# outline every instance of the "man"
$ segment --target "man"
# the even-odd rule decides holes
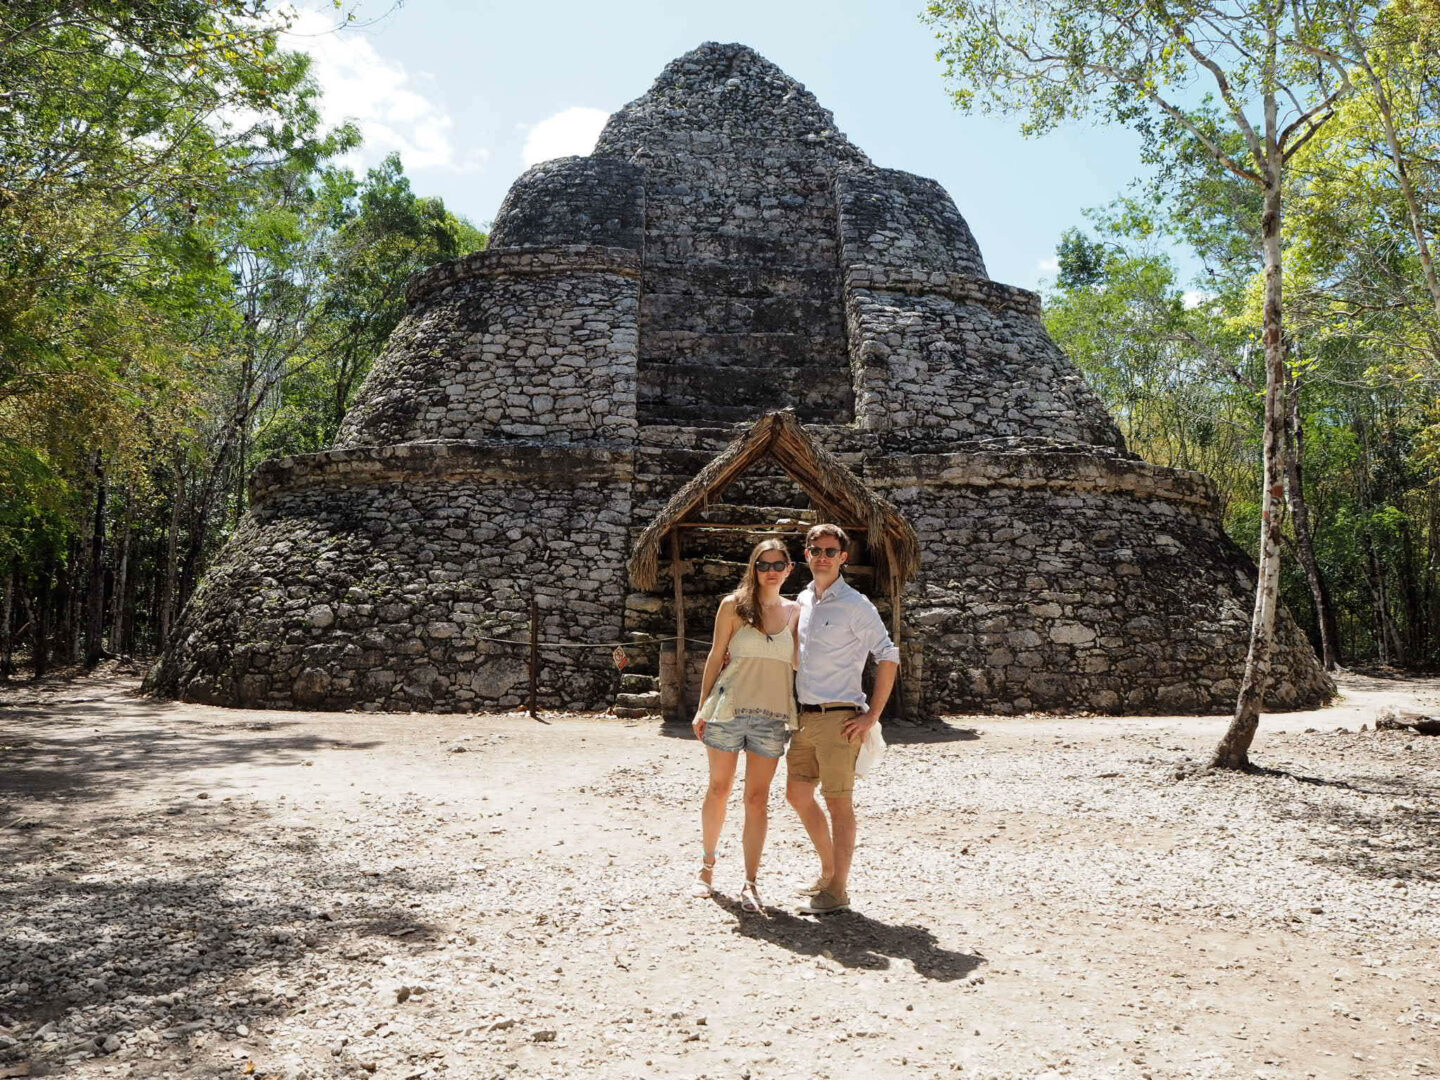
[[[799,594],[799,666],[796,683],[800,724],[787,755],[787,798],[803,823],[821,861],[820,878],[806,891],[812,899],[802,910],[822,914],[849,909],[848,880],[854,850],[856,826],[852,801],[855,761],[866,733],[877,723],[894,686],[900,658],[873,603],[842,580],[841,569],[848,559],[848,537],[837,524],[819,524],[807,531],[805,551],[814,581]],[[865,659],[872,654],[878,662],[872,701],[868,702],[861,686]],[[814,796],[818,784],[829,813],[828,819]]]

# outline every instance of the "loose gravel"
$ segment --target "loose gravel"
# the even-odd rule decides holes
[[[1121,1080],[1240,1077],[1440,1078],[1440,828],[1440,738],[1333,728],[1325,711],[1262,733],[1254,756],[1268,771],[1239,777],[1195,773],[1224,721],[956,719],[938,727],[893,727],[887,759],[859,791],[860,836],[851,912],[821,920],[795,913],[792,889],[815,872],[807,842],[776,787],[762,889],[774,906],[767,919],[738,910],[740,802],[734,800],[714,899],[690,899],[704,758],[686,731],[596,717],[359,716],[227,711],[138,700],[125,673],[0,690],[0,1075],[325,1078],[336,1077],[968,1077]],[[1440,700],[1436,682],[1387,687],[1424,709]],[[1352,717],[1365,714],[1366,690],[1351,687]]]

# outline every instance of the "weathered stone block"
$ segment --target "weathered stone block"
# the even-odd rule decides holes
[[[1058,644],[1089,644],[1095,640],[1096,634],[1092,628],[1076,623],[1065,623],[1061,622],[1051,626],[1048,631],[1049,639]]]
[[[304,669],[294,680],[292,687],[292,693],[296,704],[303,706],[319,705],[323,703],[331,686],[332,678],[328,671],[313,667]]]

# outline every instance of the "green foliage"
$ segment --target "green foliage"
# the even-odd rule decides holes
[[[1063,232],[1057,252],[1059,269],[1056,283],[1063,289],[1071,290],[1082,287],[1089,287],[1099,284],[1103,276],[1106,259],[1106,250],[1103,244],[1092,241],[1080,230],[1072,228]]]
[[[324,275],[307,352],[293,359],[282,404],[264,422],[254,444],[257,457],[319,450],[331,442],[368,370],[404,313],[404,285],[410,275],[429,266],[483,248],[486,237],[467,222],[449,213],[439,199],[415,197],[398,156],[392,154],[359,185],[334,186],[326,210],[330,223],[309,233],[319,243]]]
[[[264,0],[15,0],[0,9],[0,555],[0,571],[16,565],[33,590],[80,589],[80,562],[93,517],[96,452],[110,496],[108,531],[130,546],[125,600],[135,607],[121,643],[152,649],[243,507],[247,467],[262,455],[319,449],[330,441],[369,365],[403,313],[403,283],[413,271],[483,246],[484,236],[434,200],[415,196],[395,156],[361,180],[328,162],[359,143],[354,129],[322,130],[307,57],[277,47],[285,16]]]
[[[1440,294],[1421,252],[1440,224],[1440,164],[1434,152],[1440,97],[1440,24],[1430,3],[1273,5],[1123,4],[1110,0],[934,0],[927,11],[957,106],[1019,116],[1027,134],[1085,117],[1126,124],[1140,134],[1151,174],[1142,191],[1097,216],[1102,238],[1094,242],[1071,230],[1061,239],[1061,277],[1047,303],[1046,322],[1116,415],[1132,446],[1156,462],[1200,468],[1219,483],[1231,536],[1252,549],[1260,527],[1260,390],[1270,381],[1298,397],[1304,494],[1310,504],[1315,553],[1332,590],[1347,654],[1411,663],[1440,662]],[[1182,292],[1168,263],[1150,250],[1157,233],[1191,248],[1207,269],[1198,289]],[[1291,571],[1281,585],[1291,608],[1305,618],[1311,595],[1301,574]],[[1264,267],[1283,272],[1283,287],[1265,293]],[[1261,330],[1274,346],[1267,369],[1259,365]]]
[[[1287,119],[1303,134],[1314,105],[1345,86],[1347,72],[1333,50],[1351,6],[1339,0],[1288,8],[1284,5],[1134,4],[1111,0],[931,0],[924,17],[935,30],[942,64],[957,107],[1020,116],[1024,134],[1042,134],[1067,121],[1094,117],[1131,127],[1145,138],[1148,153],[1156,162],[1188,156],[1214,159],[1233,172],[1259,181],[1264,170],[1263,124],[1250,124],[1245,114],[1261,99],[1283,93],[1295,107]],[[1277,130],[1269,134],[1282,146],[1286,139]],[[1206,86],[1220,101],[1204,95]]]
[[[302,192],[301,207],[282,243],[262,250],[289,252],[286,280],[292,287],[292,299],[304,302],[303,330],[289,348],[268,350],[268,364],[280,391],[266,401],[248,455],[248,465],[271,456],[317,451],[331,443],[371,364],[404,314],[404,288],[408,277],[421,269],[483,247],[485,235],[447,211],[440,200],[415,196],[398,157],[393,154],[358,183],[349,173],[331,170],[318,174],[314,186]],[[269,312],[276,307],[273,295],[263,306]]]
[[[1066,248],[1100,255],[1089,279],[1068,285],[1063,277],[1045,299],[1045,321],[1050,334],[1073,359],[1119,423],[1128,445],[1150,461],[1249,483],[1254,462],[1251,430],[1255,423],[1257,403],[1253,390],[1244,382],[1264,375],[1247,357],[1243,330],[1235,330],[1219,315],[1214,300],[1188,303],[1170,259],[1124,237],[1134,220],[1096,215],[1110,238],[1109,245],[1073,229],[1063,234],[1060,251],[1063,271]]]

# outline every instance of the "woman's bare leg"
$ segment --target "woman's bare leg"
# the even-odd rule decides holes
[[[746,881],[755,881],[766,838],[768,823],[768,801],[771,784],[780,760],[747,751],[743,793],[745,816],[742,841]]]
[[[709,782],[702,806],[702,836],[704,859],[708,862],[714,860],[725,821],[728,799],[736,773],[739,757],[739,753],[723,751],[707,746],[709,773]],[[702,871],[702,879],[709,885],[710,879],[708,873]]]

